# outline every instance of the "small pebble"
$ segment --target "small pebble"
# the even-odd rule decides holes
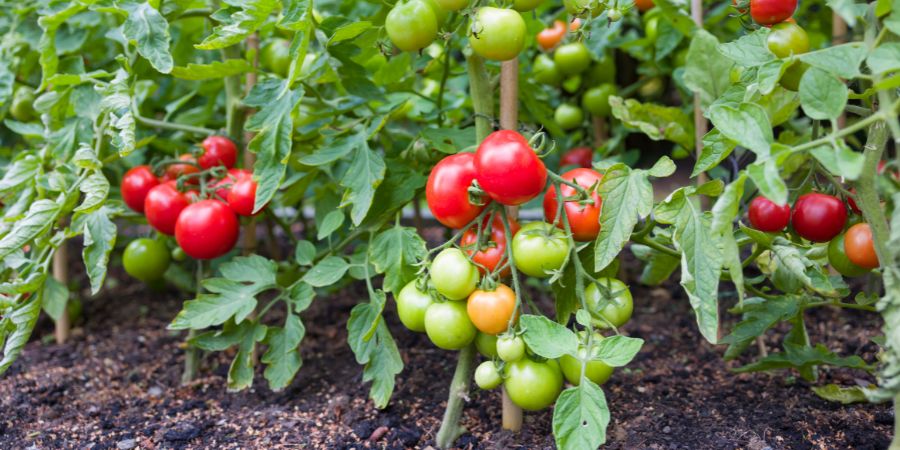
[[[667,434],[671,432],[671,430],[670,426],[665,426],[662,431],[663,431],[663,433]]]
[[[149,388],[147,392],[148,396],[156,398],[159,397],[163,394],[163,390],[161,388],[157,386],[152,386],[154,387]]]
[[[118,450],[130,450],[136,447],[136,440],[134,439],[124,439],[126,440],[119,441],[116,446]]]

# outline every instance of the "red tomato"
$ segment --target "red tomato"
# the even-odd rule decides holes
[[[875,250],[870,225],[866,223],[859,223],[850,227],[846,233],[844,239],[844,248],[848,259],[855,264],[866,269],[873,269],[879,267],[879,262],[877,254]]]
[[[645,12],[653,8],[654,4],[653,0],[635,0],[634,3],[637,8],[640,12]]]
[[[474,205],[469,200],[468,189],[476,175],[475,163],[475,155],[471,153],[460,153],[443,158],[433,169],[429,176],[426,187],[426,197],[427,203],[432,213],[439,222],[450,228],[462,228],[477,217],[487,205]]]
[[[547,175],[546,167],[522,135],[513,130],[501,130],[490,134],[479,146],[475,155],[476,178],[481,188],[492,198],[501,204],[513,206],[523,204],[540,194],[546,185]]]
[[[250,177],[244,177],[237,181],[232,187],[227,197],[228,203],[234,212],[243,216],[253,216],[253,209],[256,197],[257,183]]]
[[[578,241],[590,241],[596,238],[600,231],[599,218],[602,206],[602,200],[596,192],[596,185],[602,179],[602,175],[592,169],[578,168],[564,173],[562,177],[577,184],[590,191],[593,204],[581,204],[576,201],[566,201],[564,205],[567,217],[574,239]],[[551,186],[547,191],[544,197],[543,205],[545,217],[548,223],[555,223],[558,206],[557,197],[555,186]],[[577,195],[577,191],[573,187],[566,185],[561,185],[561,193],[564,198]],[[565,229],[561,219],[556,226]]]
[[[485,274],[485,269],[489,272],[493,272],[500,263],[506,258],[507,250],[507,242],[502,220],[498,215],[494,215],[491,225],[489,241],[482,247],[478,248],[477,238],[478,238],[477,230],[474,226],[466,232],[461,239],[460,246],[471,258],[478,266],[482,274]],[[510,231],[513,236],[519,231],[520,226],[513,218],[509,218]],[[510,273],[510,269],[507,268],[502,271],[501,275],[505,276]],[[489,231],[485,227],[482,232],[485,236]]]
[[[234,246],[237,241],[239,232],[239,224],[235,213],[222,201],[206,199],[193,204],[184,209],[178,218],[175,229],[175,235],[178,245],[188,255],[196,259],[213,259],[228,253]]]
[[[182,154],[178,159],[189,162],[194,164],[183,164],[179,163],[171,164],[166,168],[165,176],[170,180],[177,180],[179,176],[197,173],[201,170],[196,165],[196,160],[194,156],[190,154]],[[194,178],[193,182],[197,182]]]
[[[158,185],[159,181],[152,171],[150,167],[146,165],[139,165],[128,170],[123,177],[120,188],[123,200],[129,208],[137,212],[144,212],[144,202],[148,192],[154,187]]]
[[[242,178],[252,176],[252,172],[244,169],[239,169],[233,168],[228,170],[226,176],[210,184],[210,188],[215,190],[215,194],[223,201],[227,201],[228,195],[231,190],[233,185]]]
[[[766,232],[777,232],[783,230],[790,223],[791,210],[789,205],[778,205],[763,196],[758,196],[751,201],[748,212],[748,217],[752,227],[758,230]]]
[[[170,181],[159,185],[150,190],[146,197],[144,205],[144,210],[148,223],[155,229],[162,233],[169,235],[174,235],[177,220],[182,211],[189,205],[189,201],[188,197],[177,190],[175,181]]]
[[[234,143],[228,138],[221,136],[209,136],[201,143],[205,151],[198,159],[199,164],[203,169],[208,169],[217,165],[221,165],[227,168],[233,168],[236,163],[237,157],[237,151]]]
[[[797,0],[750,0],[750,13],[754,21],[761,25],[772,25],[783,22],[791,17],[794,13],[797,7]]]
[[[591,168],[592,166],[593,150],[588,147],[577,147],[572,149],[571,149],[562,155],[560,162],[560,167],[573,166],[584,168]]]
[[[847,212],[846,207],[842,201],[836,197],[819,193],[810,193],[802,196],[795,202],[791,222],[798,235],[812,242],[825,242],[829,241],[841,233],[847,220]]]
[[[567,30],[565,23],[558,20],[553,22],[553,26],[546,28],[540,32],[538,34],[536,38],[540,47],[545,50],[550,50],[560,43],[565,35]]]

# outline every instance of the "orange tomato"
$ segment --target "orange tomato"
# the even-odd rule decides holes
[[[516,308],[516,302],[515,293],[507,286],[501,283],[494,291],[477,290],[470,294],[467,304],[467,313],[473,324],[483,333],[494,335],[504,332],[508,327],[512,316]]]
[[[653,0],[635,0],[634,4],[637,7],[639,11],[644,12],[645,12],[654,7],[654,5]]]
[[[553,22],[553,27],[545,29],[538,33],[537,40],[540,47],[545,50],[551,49],[558,45],[562,40],[567,31],[566,23],[558,20]]]
[[[569,30],[570,32],[574,32],[578,30],[580,28],[581,24],[581,20],[578,18],[574,18],[569,24]]]
[[[850,227],[845,235],[844,242],[844,248],[848,259],[855,264],[866,269],[873,269],[879,267],[879,262],[874,247],[871,229],[868,223],[860,223]]]

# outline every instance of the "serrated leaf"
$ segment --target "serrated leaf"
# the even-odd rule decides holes
[[[829,384],[824,386],[813,386],[812,389],[815,394],[828,401],[840,403],[846,405],[856,403],[863,403],[869,401],[866,393],[866,389],[860,386],[843,387],[836,384]]]
[[[630,238],[633,230],[639,219],[645,217],[651,212],[653,205],[653,190],[646,173],[640,170],[632,170],[623,164],[619,164],[609,168],[598,186],[597,190],[604,202],[600,217],[601,230],[595,242],[595,252],[594,259],[595,267],[601,270],[611,263],[624,247]]]
[[[227,380],[228,391],[235,392],[245,389],[251,386],[254,378],[255,352],[255,347],[257,342],[261,342],[266,336],[266,326],[252,321],[247,321],[237,326],[241,328],[241,338],[238,344],[238,351],[235,356],[229,369]]]
[[[642,339],[618,335],[601,339],[596,345],[596,349],[592,351],[592,359],[599,360],[612,367],[622,367],[630,363],[640,350],[644,342]]]
[[[122,32],[127,39],[136,41],[138,53],[150,62],[157,71],[166,74],[171,72],[173,67],[173,60],[169,50],[169,30],[168,23],[160,13],[147,3],[140,3],[130,9],[123,26]]]
[[[22,351],[32,332],[40,314],[41,308],[40,296],[35,295],[28,300],[7,311],[3,311],[3,318],[0,322],[0,335],[3,345],[3,357],[0,361],[0,375],[6,372]]]
[[[16,221],[11,230],[4,236],[0,240],[0,259],[5,258],[15,251],[19,250],[26,244],[52,226],[55,222],[60,210],[60,206],[51,200],[43,199],[34,202],[29,208],[23,219]]]
[[[578,386],[569,388],[562,392],[556,402],[553,413],[553,434],[557,447],[563,450],[595,449],[606,442],[606,430],[610,420],[610,413],[602,389],[590,380],[584,379]]]
[[[824,145],[814,148],[810,152],[816,159],[820,163],[830,172],[834,174],[839,174],[846,179],[852,181],[858,179],[862,173],[864,164],[864,156],[862,152],[857,152],[848,147],[843,140],[836,140],[830,145]]]
[[[371,207],[376,190],[383,180],[386,169],[385,163],[378,152],[371,150],[363,138],[358,141],[362,144],[356,147],[349,167],[340,181],[341,186],[347,188],[341,206],[352,205],[350,215],[353,225],[359,225],[363,220]]]
[[[713,128],[703,138],[703,148],[700,156],[693,170],[691,177],[695,177],[698,175],[719,165],[723,160],[729,156],[736,147],[737,143],[721,134],[718,129]]]
[[[776,160],[771,159],[763,162],[756,162],[750,165],[746,170],[750,178],[760,191],[761,194],[777,204],[786,204],[788,194],[787,187],[779,172]]]
[[[860,42],[855,42],[831,47],[827,47],[823,49],[799,55],[800,60],[805,63],[823,70],[841,78],[850,79],[856,78],[860,73],[859,69],[860,65],[866,56],[866,50],[864,44]]]
[[[562,325],[543,316],[529,315],[522,315],[520,319],[520,328],[526,330],[522,336],[530,350],[536,354],[545,358],[552,359],[558,358],[566,354],[576,355],[578,347],[578,339],[574,332]]]
[[[747,34],[735,41],[721,44],[718,47],[718,51],[727,58],[731,60],[735,63],[745,67],[756,67],[767,63],[776,57],[768,50],[767,39],[769,32],[768,28],[762,28],[754,33]]]
[[[188,80],[205,80],[223,78],[231,76],[238,75],[252,71],[253,67],[245,59],[229,59],[222,61],[214,61],[208,64],[198,64],[190,63],[184,67],[173,67],[171,71],[171,75],[177,78]]]
[[[397,226],[390,228],[380,233],[375,237],[369,250],[369,259],[378,271],[385,274],[384,283],[384,291],[397,293],[410,281],[414,279],[418,269],[413,265],[425,258],[427,251],[425,242],[418,234],[415,228]]]
[[[326,46],[331,46],[337,43],[355,38],[366,31],[372,28],[372,23],[368,21],[360,21],[356,22],[352,22],[337,28],[329,40]]]
[[[91,286],[91,295],[97,294],[103,286],[106,277],[110,254],[115,246],[117,235],[117,227],[109,218],[110,212],[104,208],[87,215],[85,218],[83,231],[84,237],[84,247],[82,251],[82,256]]]
[[[742,103],[737,107],[721,104],[713,105],[709,111],[710,120],[723,136],[755,152],[761,160],[769,159],[771,148],[774,138],[771,125],[765,110],[759,105],[752,103]]]
[[[610,97],[609,101],[613,115],[627,126],[638,129],[653,140],[668,140],[680,145],[685,148],[694,148],[694,131],[692,118],[679,108],[659,105],[651,103],[641,103],[633,99],[624,100],[620,97]]]
[[[269,347],[260,360],[267,366],[263,374],[269,383],[271,389],[277,391],[284,389],[289,385],[302,365],[302,360],[299,350],[299,345],[305,334],[305,329],[299,317],[293,314],[287,314],[283,328],[270,327],[267,332],[266,343]]]
[[[12,190],[28,182],[33,182],[38,176],[40,169],[40,160],[33,155],[29,154],[14,161],[13,163],[6,166],[6,170],[0,182],[0,193]]]
[[[216,12],[212,17],[222,23],[214,28],[212,34],[208,36],[199,44],[194,45],[197,49],[208,50],[221,49],[239,43],[264,24],[267,18],[280,7],[280,2],[273,0],[226,0],[222,2],[232,7],[226,7]]]
[[[394,388],[396,375],[403,369],[403,362],[392,336],[381,316],[386,300],[384,292],[376,291],[370,298],[370,302],[356,305],[353,309],[347,325],[348,335],[348,343],[353,351],[358,363],[364,365],[363,382],[371,382],[370,395],[377,408],[383,408],[387,405]]]
[[[718,339],[719,316],[718,311],[718,288],[722,262],[720,253],[715,241],[699,207],[690,201],[685,201],[673,238],[676,247],[682,254],[681,284],[688,296],[695,313],[700,332],[708,342],[715,344]]]
[[[830,351],[824,345],[819,344],[814,347],[798,345],[788,342],[784,343],[785,352],[774,353],[753,363],[733,369],[735,373],[740,373],[793,368],[800,370],[822,365],[827,365],[857,369],[866,369],[870,367],[859,356],[841,357]]]
[[[46,277],[41,293],[41,302],[43,310],[56,322],[66,313],[66,307],[70,294],[67,286],[61,283],[52,277]]]
[[[80,191],[86,195],[81,204],[73,210],[79,212],[91,212],[101,207],[106,199],[109,191],[109,183],[105,176],[100,172],[94,172],[80,184]]]
[[[733,63],[727,59],[720,56],[716,51],[719,41],[715,36],[704,30],[700,29],[692,38],[687,57],[687,63],[683,77],[685,85],[694,92],[699,92],[705,109],[731,85],[729,76]]]

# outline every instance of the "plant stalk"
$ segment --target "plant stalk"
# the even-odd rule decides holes
[[[190,344],[190,340],[196,336],[197,332],[193,329],[188,329],[185,351],[185,365],[181,381],[181,385],[186,385],[192,382],[196,377],[198,371],[200,358],[199,350]],[[203,262],[200,260],[196,260],[197,265],[195,279],[195,283],[196,297],[202,293],[203,267]]]
[[[55,322],[55,328],[54,332],[55,338],[57,344],[64,344],[68,340],[70,333],[70,322],[67,310],[68,306],[68,249],[68,241],[64,240],[56,250],[53,256],[53,275],[55,279],[65,287],[67,296],[63,312],[59,319]]]

